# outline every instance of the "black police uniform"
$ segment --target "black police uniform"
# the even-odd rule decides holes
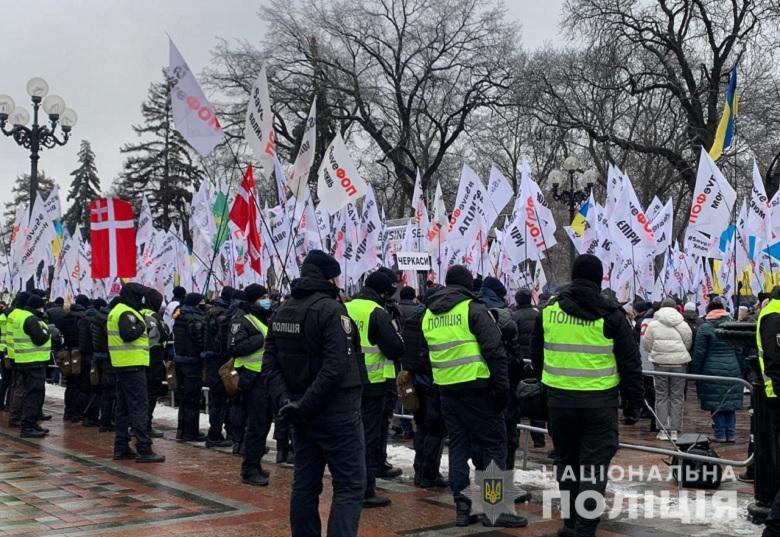
[[[206,370],[206,376],[209,389],[209,404],[208,408],[209,420],[209,426],[206,443],[208,447],[218,447],[230,445],[223,434],[223,429],[230,424],[226,422],[228,410],[228,396],[219,374],[219,368],[229,359],[228,344],[231,317],[235,311],[229,302],[230,294],[223,291],[223,296],[216,299],[207,311],[206,318],[206,333],[204,358]]]
[[[269,426],[269,405],[268,388],[260,374],[243,367],[238,367],[240,393],[234,397],[234,406],[239,407],[231,411],[231,419],[240,418],[231,424],[231,432],[237,435],[241,433],[241,443],[244,456],[241,468],[241,474],[245,483],[256,485],[267,485],[267,473],[261,468],[261,460],[265,450],[265,440]],[[267,311],[254,305],[243,302],[231,321],[229,351],[232,357],[236,358],[250,355],[264,348],[265,344],[265,337],[244,315],[251,314],[266,323]]]
[[[69,375],[65,377],[66,385],[64,403],[64,421],[78,422],[82,420],[89,398],[89,371],[82,366],[78,375]],[[58,308],[52,308],[51,320],[61,333],[64,339],[64,350],[68,352],[79,348],[79,338],[78,325],[83,316],[85,308],[75,302],[71,306],[69,311],[59,314]]]
[[[176,395],[179,405],[177,438],[183,441],[205,441],[199,430],[200,401],[203,384],[203,361],[202,357],[205,316],[201,310],[195,306],[184,304],[180,308],[173,327],[176,372],[178,388]]]
[[[21,406],[20,424],[22,436],[41,436],[49,431],[38,425],[38,419],[42,412],[45,394],[46,369],[49,362],[35,362],[23,364],[16,361],[15,366],[15,374],[20,376],[19,381],[23,391]],[[49,330],[40,325],[44,316],[43,312],[35,306],[39,302],[42,307],[44,301],[37,296],[28,300],[28,306],[24,309],[33,314],[24,321],[23,331],[35,345],[40,346],[48,342],[51,337]]]
[[[164,321],[161,313],[162,309],[163,295],[153,288],[146,288],[144,296],[144,310],[141,312],[144,316],[150,343],[149,355],[150,359],[149,367],[146,368],[148,405],[148,413],[147,432],[151,438],[161,438],[165,435],[160,431],[154,429],[152,425],[154,413],[158,399],[168,394],[168,387],[164,383],[166,377],[165,362],[171,335],[168,325]]]
[[[619,387],[603,390],[568,390],[545,386],[549,411],[549,431],[552,437],[556,455],[555,468],[560,490],[569,492],[571,518],[563,521],[567,532],[575,532],[578,537],[594,536],[600,519],[576,516],[575,504],[578,494],[585,492],[604,495],[606,488],[606,470],[618,448],[618,414],[619,394],[630,408],[638,408],[642,403],[644,395],[641,362],[637,345],[630,326],[620,305],[602,296],[599,283],[602,277],[593,277],[593,281],[576,277],[580,258],[597,258],[585,255],[575,260],[572,283],[553,299],[569,317],[591,321],[604,320],[603,337],[613,340],[613,351],[620,380]],[[532,338],[532,355],[535,373],[541,377],[544,366],[544,315],[539,315]],[[587,499],[584,507],[593,512],[596,500]]]
[[[115,430],[114,459],[134,459],[139,462],[163,462],[166,458],[156,455],[152,450],[152,442],[147,430],[148,414],[148,402],[146,366],[124,366],[113,368],[116,374],[117,396],[115,414],[116,425]],[[125,342],[132,342],[142,337],[147,331],[145,322],[139,322],[137,317],[129,312],[124,312],[118,320],[119,337]],[[146,289],[142,284],[128,283],[123,286],[120,295],[120,302],[140,313],[143,308],[143,300]],[[130,427],[136,439],[137,454],[132,452],[129,447],[130,435]]]
[[[357,535],[366,479],[363,430],[360,411],[362,386],[367,380],[365,368],[354,350],[359,341],[357,331],[344,306],[336,299],[338,291],[318,266],[304,262],[300,278],[292,284],[292,297],[283,303],[271,320],[264,359],[263,374],[267,376],[272,398],[281,408],[280,414],[296,421],[293,433],[296,454],[290,517],[293,537],[321,536],[321,524],[318,507],[324,470],[327,463],[332,476],[333,492],[327,536],[352,537]]]
[[[402,332],[405,348],[401,361],[403,369],[412,373],[415,391],[418,399],[418,409],[414,414],[416,429],[414,437],[414,484],[426,488],[433,486],[447,486],[446,482],[442,482],[439,471],[444,438],[446,434],[441,408],[439,389],[433,383],[431,367],[422,331],[422,321],[425,311],[425,306],[409,300],[400,300],[399,307],[403,321]]]
[[[93,366],[93,345],[91,329],[92,320],[98,313],[97,309],[90,305],[84,312],[77,325],[78,339],[78,348],[80,352],[82,372],[87,376],[86,381],[84,386],[87,398],[84,410],[83,425],[91,427],[99,426],[100,402],[100,392],[99,385],[93,385],[91,382],[90,371]],[[99,368],[96,364],[95,369]]]
[[[90,322],[89,326],[92,339],[92,357],[97,366],[99,374],[99,398],[98,402],[99,412],[99,422],[100,432],[114,432],[114,424],[116,397],[116,375],[110,361],[108,343],[107,320],[110,309],[107,305],[98,309],[95,315],[87,318]]]

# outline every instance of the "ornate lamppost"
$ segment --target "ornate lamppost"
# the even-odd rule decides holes
[[[65,102],[59,95],[48,95],[49,89],[48,84],[41,78],[36,77],[29,80],[26,86],[27,91],[31,98],[33,110],[32,125],[28,127],[27,124],[30,120],[30,114],[25,108],[16,106],[14,101],[9,95],[0,95],[0,131],[7,136],[12,137],[18,145],[30,151],[31,170],[30,175],[30,209],[31,213],[38,188],[38,167],[39,153],[43,148],[51,149],[57,146],[63,146],[68,142],[71,130],[76,123],[78,118],[76,112],[65,106]],[[38,114],[41,107],[48,116],[49,124],[40,125],[38,121]],[[58,124],[61,130],[61,137],[57,137],[57,128]],[[7,128],[9,121],[12,128]]]
[[[563,171],[554,168],[548,175],[548,180],[552,186],[552,197],[557,201],[567,205],[570,224],[578,208],[589,196],[590,192],[598,177],[598,172],[594,169],[582,170],[579,160],[574,156],[568,156],[562,164]],[[568,187],[561,188],[565,172],[568,176]],[[570,241],[570,252],[572,261],[576,254],[574,246]]]

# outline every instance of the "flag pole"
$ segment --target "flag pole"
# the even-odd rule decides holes
[[[734,180],[735,202],[733,211],[734,219],[734,246],[733,250],[734,268],[734,290],[735,294],[734,303],[734,314],[737,315],[740,304],[740,292],[738,282],[740,278],[740,274],[737,265],[737,250],[739,238],[738,221],[738,205],[737,201],[738,197],[738,163],[737,140],[737,117],[736,110],[733,110],[733,133],[734,163]],[[736,90],[733,99],[733,106],[736,108],[737,97]]]
[[[227,227],[227,221],[226,216],[230,193],[233,182],[232,178],[238,165],[238,159],[234,158],[233,166],[228,177],[228,184],[225,196],[225,203],[222,209],[222,213],[219,227],[217,233],[216,239],[219,240]],[[209,269],[206,280],[203,292],[204,297],[209,285],[211,276],[213,272],[213,267],[219,248],[213,248],[214,252],[212,255],[210,263],[206,265]],[[207,167],[203,166],[204,170],[211,181],[214,182],[213,176],[208,171]],[[229,147],[232,153],[229,143],[224,144]],[[220,284],[224,286],[224,282]]]

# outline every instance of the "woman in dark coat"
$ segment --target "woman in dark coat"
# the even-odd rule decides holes
[[[704,323],[698,328],[695,338],[693,357],[688,369],[689,373],[706,375],[741,378],[739,360],[740,349],[719,339],[715,334],[718,325],[733,320],[717,297],[708,305]],[[702,409],[712,412],[712,418],[715,442],[734,442],[736,437],[736,411],[743,408],[743,391],[740,385],[705,381],[697,381],[698,395]]]

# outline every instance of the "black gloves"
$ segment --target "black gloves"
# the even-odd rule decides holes
[[[303,418],[303,414],[301,410],[299,401],[283,401],[278,413],[280,420],[288,420],[293,423],[300,422]]]

